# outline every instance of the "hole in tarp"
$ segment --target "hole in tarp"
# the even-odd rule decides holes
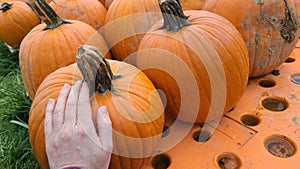
[[[258,117],[254,115],[249,114],[245,114],[241,116],[241,122],[245,125],[250,126],[254,126],[258,125],[260,121]]]
[[[271,111],[283,111],[288,108],[288,103],[285,99],[273,97],[269,97],[271,98],[267,98],[262,101],[262,106],[267,109]]]
[[[266,148],[268,152],[275,156],[283,158],[291,157],[295,152],[295,148],[296,149],[293,142],[291,140],[284,136],[280,135],[273,135],[269,137],[265,140],[265,148]]]
[[[290,63],[295,62],[296,59],[291,57],[287,57],[289,58],[285,60],[285,63]]]
[[[262,80],[261,80],[257,83],[262,87],[267,88],[274,87],[276,84],[276,82],[272,80],[266,79]]]
[[[171,162],[170,157],[168,155],[164,154],[158,154],[160,155],[156,155],[155,158],[154,156],[151,163],[153,168],[156,169],[166,169],[170,166]]]
[[[290,76],[290,80],[294,83],[300,85],[300,73],[295,73],[297,74],[293,74]]]
[[[209,140],[211,136],[211,133],[207,131],[204,131],[200,130],[195,132],[194,131],[193,138],[194,140],[198,142],[205,142]]]
[[[236,169],[240,168],[241,164],[241,162],[239,158],[235,155],[231,153],[224,153],[220,154],[217,158],[217,162],[218,166],[222,169]]]

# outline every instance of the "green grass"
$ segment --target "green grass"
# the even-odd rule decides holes
[[[28,113],[31,105],[31,101],[26,94],[21,75],[19,68],[18,59],[18,52],[10,53],[6,47],[0,40],[0,169],[32,169],[39,168],[37,161],[33,155],[29,141],[28,133],[28,129],[25,127],[27,123],[28,117]],[[22,126],[18,124],[10,122],[13,120],[20,123],[25,125]]]

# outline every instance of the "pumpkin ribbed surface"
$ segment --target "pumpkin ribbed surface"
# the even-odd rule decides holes
[[[215,119],[232,108],[238,101],[242,95],[246,87],[248,79],[248,58],[246,46],[241,36],[231,23],[222,17],[213,13],[205,11],[185,11],[191,26],[185,26],[177,32],[168,31],[162,27],[163,21],[156,23],[144,37],[139,47],[139,51],[137,55],[137,66],[143,70],[152,81],[157,88],[161,89],[165,93],[167,101],[166,113],[185,121],[201,123],[205,122],[211,107],[212,90],[211,86],[210,79],[224,72],[226,76],[221,85],[225,85],[225,91],[220,91],[226,93],[224,112],[216,112],[211,116],[210,120]],[[193,88],[192,84],[187,84],[186,71],[178,67],[182,64],[186,65],[198,85]],[[199,94],[200,99],[196,102],[196,95],[191,95],[187,96],[190,101],[185,100],[186,104],[182,104],[183,102],[181,94],[188,90],[193,90],[194,93]],[[215,67],[217,62],[214,58],[219,58],[223,67]],[[162,66],[165,70],[154,69],[157,66]],[[175,59],[166,59],[170,55],[174,55]],[[197,117],[194,118],[191,114],[192,112],[197,113]],[[167,70],[171,70],[176,73],[170,75]],[[207,68],[214,73],[209,75]],[[199,107],[191,108],[199,103]],[[166,28],[173,28],[171,26]],[[182,113],[178,116],[181,111]]]

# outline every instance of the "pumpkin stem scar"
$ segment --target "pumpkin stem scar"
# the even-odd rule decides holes
[[[3,13],[9,10],[10,8],[11,10],[11,5],[12,7],[13,3],[10,4],[6,2],[1,2],[0,5],[0,9]]]
[[[187,20],[188,18],[189,17],[184,15],[180,2],[178,1],[180,0],[159,0],[159,3],[160,7],[163,17],[164,23],[161,29],[165,29],[168,31],[177,32],[186,26],[188,26],[192,24]]]
[[[288,0],[284,0],[285,4],[285,15],[286,15],[285,19],[282,20],[281,25],[280,33],[282,37],[285,41],[286,42],[290,43],[294,41],[295,37],[295,33],[297,32],[298,28],[298,23],[295,19],[295,17],[291,10],[287,1]]]
[[[120,95],[117,89],[113,87],[112,80],[114,80],[122,77],[121,75],[115,74],[112,72],[109,64],[105,59],[103,56],[96,47],[91,46],[87,45],[82,45],[78,50],[76,56],[77,65],[83,76],[83,81],[84,81],[88,84],[90,91],[90,98],[96,91],[99,93],[103,95],[107,91],[111,91],[111,92],[116,95]]]
[[[32,7],[33,10],[46,25],[46,27],[42,30],[55,29],[64,24],[70,24],[71,22],[66,21],[60,18],[55,12],[49,5],[45,0],[31,0],[27,3]]]

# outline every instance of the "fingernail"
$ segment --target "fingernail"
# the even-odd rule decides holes
[[[82,82],[83,81],[79,80],[75,82],[76,85],[80,85]]]
[[[107,110],[106,106],[101,106],[100,109],[101,112],[105,114],[107,114]]]
[[[63,89],[64,90],[68,89],[70,86],[68,84],[64,84]]]
[[[50,104],[50,105],[54,104],[55,100],[51,98],[48,100],[48,104]]]

